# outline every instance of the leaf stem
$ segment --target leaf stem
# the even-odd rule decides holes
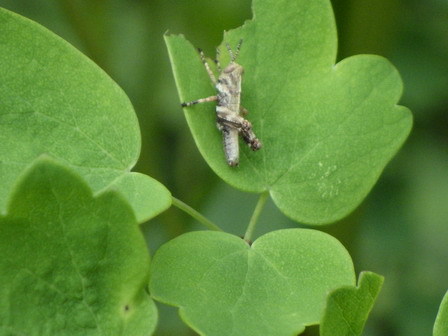
[[[252,238],[259,217],[269,196],[269,192],[265,190],[260,196],[257,203],[249,223],[246,232],[244,236],[244,240],[248,242],[250,242]]]
[[[219,231],[223,231],[223,230],[200,213],[194,209],[190,206],[178,199],[172,196],[172,204],[181,210],[188,214],[210,230]]]

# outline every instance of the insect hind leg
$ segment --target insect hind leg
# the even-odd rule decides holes
[[[262,147],[262,143],[256,136],[252,129],[252,124],[247,120],[240,116],[237,116],[225,114],[220,114],[222,115],[218,115],[217,120],[218,129],[222,130],[223,127],[226,127],[237,130],[243,139],[246,144],[254,151],[258,150]]]

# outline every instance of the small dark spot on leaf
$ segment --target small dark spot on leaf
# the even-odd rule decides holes
[[[130,306],[129,305],[125,305],[124,307],[124,311],[127,312],[130,310]]]

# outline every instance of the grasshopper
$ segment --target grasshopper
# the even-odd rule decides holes
[[[182,103],[181,107],[188,107],[195,104],[207,102],[217,101],[216,111],[217,121],[217,128],[222,132],[224,150],[227,162],[229,166],[237,166],[239,163],[239,135],[253,151],[259,150],[262,145],[260,141],[255,135],[252,129],[252,124],[243,117],[249,112],[240,105],[242,75],[244,71],[243,67],[235,62],[240,50],[242,40],[240,40],[234,54],[228,43],[225,44],[230,56],[230,63],[222,70],[219,61],[219,49],[217,49],[217,57],[215,61],[219,73],[218,80],[215,76],[206,60],[202,50],[198,49],[201,59],[210,78],[216,89],[217,94],[209,97]]]

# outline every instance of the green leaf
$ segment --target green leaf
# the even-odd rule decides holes
[[[444,297],[440,306],[438,314],[435,323],[433,332],[433,336],[444,336],[448,335],[448,292],[447,292]]]
[[[396,69],[384,58],[371,55],[361,55],[348,58],[335,65],[337,47],[337,35],[330,0],[301,1],[279,0],[253,0],[254,18],[239,28],[226,33],[223,38],[234,48],[240,39],[244,41],[237,62],[245,68],[242,90],[242,105],[250,111],[246,119],[252,122],[254,131],[263,143],[263,149],[254,153],[240,140],[242,151],[239,167],[228,167],[223,155],[221,134],[215,128],[215,104],[200,104],[184,109],[188,123],[198,148],[211,168],[228,183],[245,191],[260,193],[268,189],[274,201],[285,214],[298,221],[315,224],[329,223],[345,216],[359,204],[376,182],[385,166],[402,144],[410,131],[412,118],[408,108],[396,105],[402,93],[402,82]],[[193,46],[181,36],[165,36],[181,101],[188,101],[216,94],[198,54]],[[221,63],[225,66],[229,59],[225,47],[221,46]]]
[[[358,336],[362,335],[363,328],[383,283],[384,278],[374,273],[368,272],[362,272],[359,279],[358,287],[345,287],[339,288],[332,292],[328,297],[326,310],[320,328],[320,336]]]
[[[127,175],[138,159],[140,148],[140,136],[138,122],[132,106],[126,95],[109,76],[76,49],[60,38],[36,23],[6,10],[0,9],[0,172],[2,178],[0,190],[0,214],[6,211],[6,200],[10,191],[21,171],[43,153],[59,159],[83,176],[95,192],[106,188],[117,179],[128,179],[123,175]],[[129,198],[139,220],[151,217],[152,213],[148,212]],[[148,199],[148,184],[156,182],[135,183],[136,192]],[[115,183],[115,189],[124,187],[123,196],[129,196],[128,188],[122,183]],[[169,192],[158,187],[163,199],[169,198]]]
[[[171,240],[160,248],[154,256],[151,268],[150,290],[153,297],[157,300],[180,307],[181,318],[201,335],[213,336],[218,335],[257,335],[293,336],[303,331],[306,325],[319,323],[325,305],[326,297],[329,291],[344,285],[354,285],[355,279],[352,261],[343,246],[334,238],[319,231],[300,229],[286,229],[268,233],[258,239],[250,246],[240,238],[226,233],[201,231],[188,233]]]
[[[148,335],[154,330],[157,317],[156,307],[146,291],[149,275],[149,256],[143,236],[140,231],[130,207],[118,194],[108,191],[94,198],[86,183],[70,170],[45,157],[35,163],[21,179],[9,201],[7,215],[0,219],[0,335]]]
[[[170,192],[160,183],[154,179],[146,175],[139,173],[129,173],[121,176],[112,182],[112,184],[108,186],[107,190],[115,190],[125,197],[127,201],[131,203],[138,222],[141,223],[146,221],[154,217],[169,208],[171,205],[172,200]]]

